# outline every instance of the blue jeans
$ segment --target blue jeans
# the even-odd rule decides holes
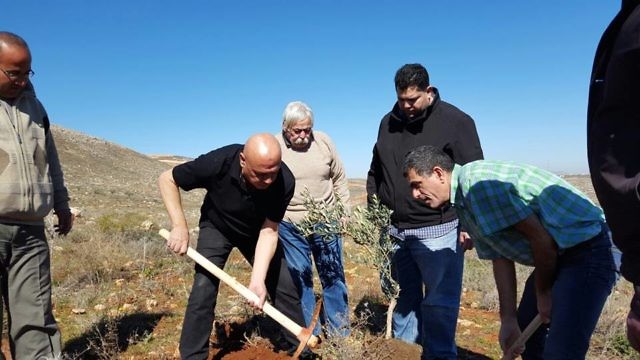
[[[400,284],[400,292],[393,315],[393,336],[409,343],[421,343],[423,350],[422,359],[457,359],[455,336],[461,293],[464,254],[458,242],[458,229],[455,228],[442,236],[434,238],[422,238],[415,236],[405,236],[405,240],[397,240],[396,250],[392,258],[392,276]]]
[[[314,259],[323,290],[323,316],[321,320],[328,324],[329,334],[347,336],[349,332],[348,298],[345,280],[342,252],[342,237],[334,236],[329,239],[325,239],[315,233],[306,239],[292,223],[282,221],[279,226],[279,238],[284,250],[286,260],[294,282],[299,291],[306,327],[310,324],[315,306],[315,296],[313,290],[313,275],[311,255]],[[315,335],[320,334],[320,327],[318,324],[314,330]]]
[[[526,344],[526,350],[522,355],[523,359],[585,359],[590,340],[605,302],[611,291],[615,281],[615,266],[609,236],[605,226],[605,230],[590,240],[568,249],[558,257],[556,278],[552,290],[552,301],[551,322],[549,326],[542,325],[532,336]],[[524,329],[537,313],[535,286],[535,270],[527,280],[518,311],[519,326]]]

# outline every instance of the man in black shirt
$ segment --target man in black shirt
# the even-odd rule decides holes
[[[222,269],[232,249],[236,246],[253,267],[249,289],[259,297],[260,303],[252,303],[253,307],[262,308],[268,292],[275,308],[303,327],[304,320],[297,291],[292,281],[281,249],[278,245],[278,224],[282,219],[288,204],[294,193],[295,181],[291,172],[281,160],[280,145],[271,134],[258,134],[249,138],[244,146],[236,144],[219,148],[165,172],[159,177],[159,187],[173,227],[166,245],[177,254],[185,254],[189,243],[188,227],[182,206],[179,189],[187,191],[198,187],[208,190],[201,208],[200,231],[196,250]],[[182,359],[206,359],[208,355],[209,339],[212,329],[219,280],[200,266],[196,264],[194,281],[186,310],[180,342],[180,351]],[[292,334],[285,332],[285,338],[293,345],[298,341]]]

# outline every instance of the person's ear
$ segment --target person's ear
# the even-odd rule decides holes
[[[433,173],[435,173],[438,179],[441,183],[444,183],[445,179],[445,170],[438,166],[434,166],[432,170]]]
[[[244,155],[242,151],[239,156],[240,160],[240,165],[243,169],[244,168],[246,164],[246,160]]]
[[[432,104],[435,98],[435,91],[433,86],[428,86],[426,90],[429,104]]]

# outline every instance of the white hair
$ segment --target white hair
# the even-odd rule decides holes
[[[310,121],[312,128],[314,121],[313,112],[309,106],[303,102],[299,101],[289,102],[286,107],[283,113],[283,124],[282,122],[283,129],[290,129],[296,122],[304,120],[308,118]]]

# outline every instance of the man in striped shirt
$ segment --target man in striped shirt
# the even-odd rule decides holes
[[[413,197],[436,209],[451,203],[456,210],[462,226],[469,232],[481,259],[492,260],[494,275],[499,295],[501,324],[499,340],[505,353],[519,336],[521,330],[539,313],[545,324],[527,341],[523,359],[549,359],[584,358],[588,349],[589,341],[605,302],[615,282],[615,267],[611,251],[611,243],[602,211],[583,194],[559,177],[539,168],[507,162],[478,160],[462,166],[456,165],[442,150],[429,146],[421,146],[410,152],[405,158],[403,170],[413,190]],[[514,262],[535,267],[526,283],[521,301],[516,305],[516,279]],[[524,349],[519,349],[513,357]]]

